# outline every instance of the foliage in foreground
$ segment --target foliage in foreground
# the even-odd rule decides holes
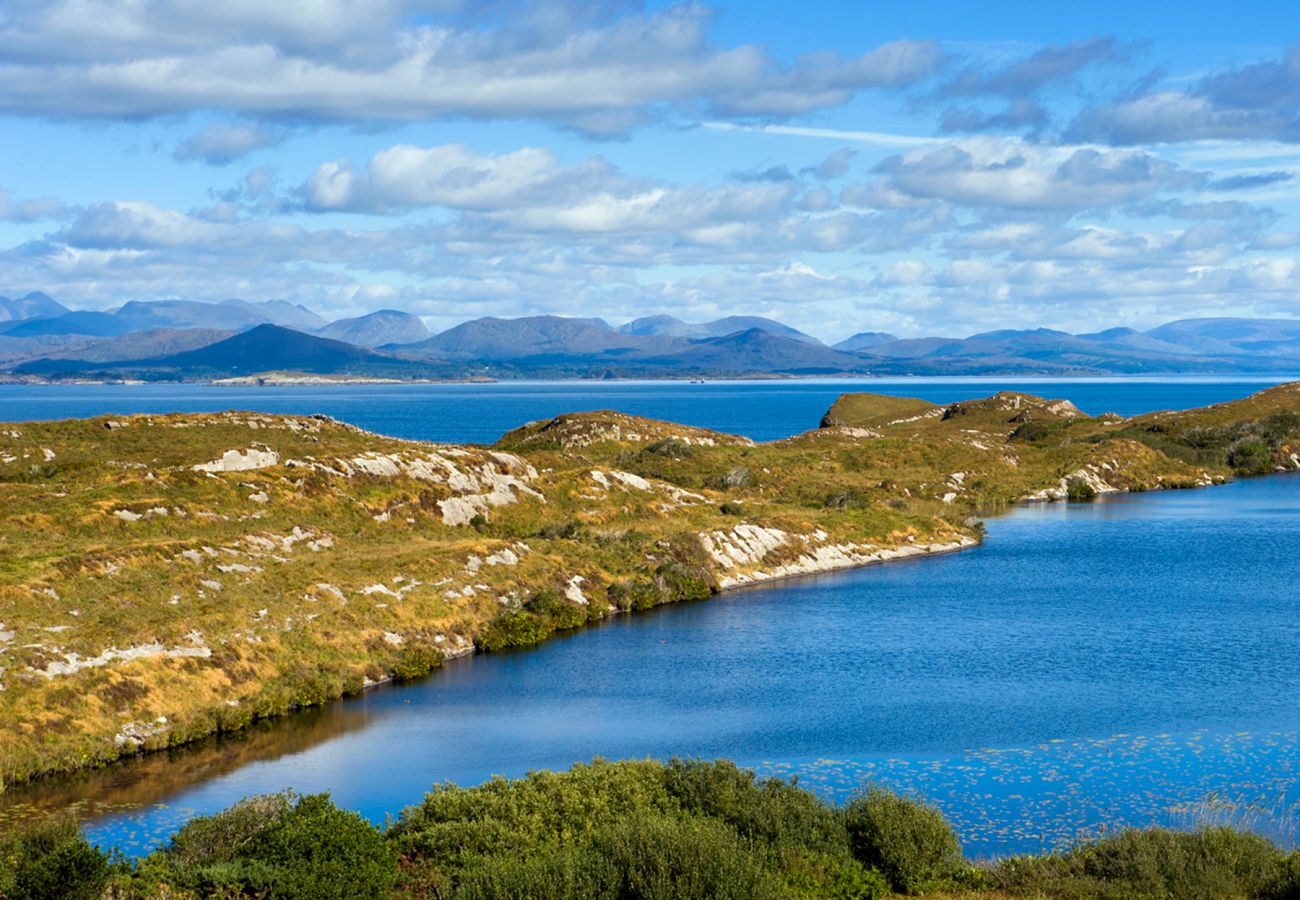
[[[69,819],[49,821],[0,840],[0,899],[38,898],[255,897],[282,898],[611,898],[737,898],[883,898],[894,894],[1087,898],[1257,898],[1277,900],[1300,897],[1300,854],[1286,854],[1260,837],[1220,827],[1187,834],[1157,829],[1127,831],[1053,855],[1011,858],[980,868],[967,862],[949,825],[937,810],[915,800],[872,787],[840,809],[785,780],[758,778],[726,761],[596,762],[563,773],[537,772],[516,780],[496,779],[473,789],[441,784],[384,830],[334,806],[326,795],[256,797],[184,826],[164,847],[134,865],[92,847]]]

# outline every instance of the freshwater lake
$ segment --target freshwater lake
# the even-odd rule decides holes
[[[1300,777],[1300,476],[1275,476],[1204,490],[1120,496],[1096,503],[1027,506],[990,520],[987,543],[965,552],[732,592],[708,601],[617,618],[525,651],[454,660],[428,680],[385,688],[225,738],[0,796],[0,823],[36,808],[76,808],[95,841],[143,853],[191,815],[216,811],[247,795],[287,789],[331,792],[337,802],[381,822],[443,779],[465,785],[593,758],[723,756],[842,799],[869,780],[924,795],[945,810],[975,858],[1056,847],[1112,824],[1187,826],[1229,820],[1294,846]],[[773,439],[812,427],[840,391],[867,390],[953,400],[1014,388],[1072,400],[1088,412],[1190,407],[1246,395],[1267,383],[1207,380],[1056,382],[912,379],[899,381],[461,385],[326,388],[82,387],[0,388],[0,420],[224,407],[327,414],[400,437],[487,441],[524,420],[576,409],[613,408]]]

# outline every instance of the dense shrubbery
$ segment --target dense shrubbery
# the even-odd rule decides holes
[[[853,799],[844,810],[845,825],[854,855],[858,860],[882,873],[894,889],[901,893],[916,894],[961,878],[966,869],[958,841],[950,826],[939,811],[922,803],[879,788],[870,788],[862,795]]]
[[[1300,897],[1300,854],[1286,855],[1264,839],[1222,828],[1199,832],[1129,831],[1055,855],[1011,858],[987,868],[974,868],[963,859],[957,839],[937,809],[876,787],[838,809],[791,783],[756,777],[728,762],[674,761],[581,764],[564,773],[538,772],[517,780],[496,779],[473,789],[440,784],[384,831],[319,796],[276,795],[249,799],[221,813],[190,822],[164,847],[133,866],[91,848],[70,820],[54,820],[0,841],[0,898],[130,898],[159,897],[376,898],[410,896],[469,900],[575,898],[674,900],[678,898],[826,898],[864,900],[937,891],[973,896],[992,888],[1001,896],[1084,898],[1157,898],[1248,897],[1275,900]]]
[[[60,818],[47,821],[9,837],[0,836],[0,897],[12,900],[80,900],[100,897],[110,875],[110,860],[83,838],[75,821],[69,818]]]
[[[994,884],[1011,893],[1066,898],[1090,898],[1124,900],[1137,897],[1176,900],[1248,897],[1284,900],[1300,897],[1300,854],[1283,855],[1273,844],[1259,837],[1220,827],[1193,833],[1158,830],[1128,830],[1057,855],[1012,858],[1002,861],[993,872]]]
[[[1300,414],[1288,411],[1276,413],[1260,419],[1215,427],[1195,427],[1173,432],[1165,425],[1158,423],[1133,436],[1167,455],[1195,463],[1227,465],[1243,475],[1259,475],[1274,471],[1274,455],[1300,438]]]

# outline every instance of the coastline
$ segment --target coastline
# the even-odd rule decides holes
[[[1249,471],[1210,461],[1193,467],[1133,438],[1146,432],[1176,450],[1177,429],[1236,428],[1276,409],[1276,429],[1293,420],[1295,385],[1201,410],[1129,420],[1088,418],[1069,406],[1011,393],[941,408],[923,401],[858,395],[836,413],[864,419],[857,427],[821,429],[769,444],[613,413],[578,414],[521,425],[488,449],[390,441],[326,419],[247,414],[32,424],[8,432],[15,501],[25,498],[41,516],[81,507],[69,491],[47,496],[49,477],[103,471],[104,498],[86,535],[141,554],[137,591],[176,578],[172,602],[189,630],[181,640],[49,615],[46,600],[117,608],[90,570],[67,577],[39,562],[13,586],[19,630],[60,634],[81,624],[81,645],[38,635],[44,646],[14,640],[9,675],[32,687],[6,693],[15,718],[6,780],[16,783],[182,744],[362,692],[379,684],[421,677],[451,658],[533,643],[622,611],[703,598],[722,591],[965,549],[977,545],[981,530],[968,516],[1021,501],[1074,498],[1073,481],[1104,473],[1095,493],[1199,486]],[[77,732],[76,752],[57,752],[36,714],[75,675],[87,693],[148,672],[155,707],[87,716],[77,701],[53,707]],[[210,692],[169,701],[167,693],[200,677],[212,672]],[[1275,458],[1300,467],[1291,432],[1278,431]],[[155,656],[159,663],[118,675],[107,662]],[[221,604],[199,622],[190,603],[223,590]],[[241,649],[283,634],[296,644],[273,653]],[[104,556],[101,565],[110,576],[131,558]],[[274,577],[276,594],[240,599]],[[55,531],[45,541],[65,552],[77,549]],[[1028,416],[1040,431],[1015,438]],[[173,492],[167,506],[156,501],[162,483]],[[315,480],[310,493],[299,495],[304,474]],[[159,466],[158,452],[170,446],[169,465]],[[200,656],[212,664],[166,662]],[[918,446],[931,456],[916,468]]]

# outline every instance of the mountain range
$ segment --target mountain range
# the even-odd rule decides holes
[[[0,297],[0,376],[8,379],[201,380],[275,372],[367,378],[432,379],[495,378],[722,377],[824,375],[1090,375],[1300,373],[1300,319],[1203,318],[1179,320],[1145,331],[1119,327],[1082,335],[1047,329],[992,331],[964,337],[899,338],[885,332],[863,331],[831,346],[780,322],[762,317],[736,316],[694,324],[666,315],[643,317],[614,328],[601,318],[560,317],[478,318],[433,335],[417,315],[390,309],[330,322],[306,307],[284,301],[133,301],[109,311],[71,310],[39,291],[16,299]]]

